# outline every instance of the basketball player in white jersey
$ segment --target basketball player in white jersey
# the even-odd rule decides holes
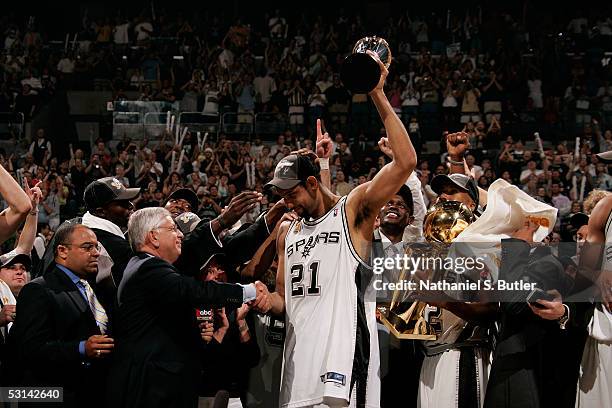
[[[446,297],[442,292],[436,295],[436,301],[429,301],[425,314],[430,322],[436,322],[433,326],[436,331],[437,339],[423,342],[425,354],[421,371],[417,406],[421,408],[482,407],[489,372],[490,348],[490,336],[487,326],[494,321],[497,311],[497,304],[482,302],[457,302],[450,298],[445,301],[441,301]],[[446,145],[449,159],[450,175],[438,175],[431,180],[431,187],[438,196],[438,201],[457,201],[464,204],[477,215],[482,196],[486,193],[478,188],[474,179],[464,173],[463,157],[469,145],[467,133],[459,132],[447,135]],[[448,271],[444,278],[451,281],[454,271]]]
[[[380,407],[379,355],[375,316],[375,294],[361,289],[369,284],[359,271],[369,270],[370,244],[376,218],[380,209],[401,187],[416,165],[416,155],[404,125],[395,113],[384,93],[383,88],[388,71],[374,54],[370,54],[378,63],[381,70],[380,81],[370,95],[377,108],[385,127],[391,149],[397,153],[392,161],[381,169],[373,180],[357,187],[344,197],[337,196],[321,183],[320,168],[328,168],[328,163],[318,163],[307,155],[289,155],[279,162],[270,183],[284,199],[287,206],[303,219],[282,224],[278,232],[277,249],[279,258],[276,289],[269,297],[273,314],[286,314],[286,337],[280,407],[345,406]]]
[[[583,255],[580,261],[599,260],[602,247],[603,251],[599,278],[598,283],[601,291],[602,303],[596,305],[593,316],[588,326],[589,337],[587,339],[582,359],[576,404],[578,408],[612,407],[612,375],[610,371],[612,364],[612,194],[600,200],[593,209],[589,218],[588,227],[587,243],[595,245],[595,250],[600,253],[593,256]],[[608,163],[612,162],[612,150],[598,155],[601,160]]]

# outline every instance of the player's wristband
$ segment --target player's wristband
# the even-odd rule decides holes
[[[447,161],[452,165],[460,166],[464,166],[464,162],[462,161],[456,161],[452,160],[448,155],[447,157]]]
[[[329,158],[319,158],[319,163],[321,171],[322,170],[329,170]]]

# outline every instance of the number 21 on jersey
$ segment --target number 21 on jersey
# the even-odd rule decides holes
[[[321,288],[320,288],[318,279],[319,265],[320,261],[314,261],[307,265],[303,264],[295,264],[291,266],[291,297],[303,297],[305,294],[311,296],[316,296],[320,295]]]

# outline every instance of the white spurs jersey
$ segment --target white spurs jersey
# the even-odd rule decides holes
[[[380,401],[379,354],[375,315],[375,299],[365,301],[357,286],[360,279],[360,268],[370,268],[360,260],[350,240],[345,211],[346,197],[342,197],[331,210],[321,217],[310,221],[302,220],[292,222],[285,238],[284,271],[278,271],[285,274],[286,336],[283,373],[280,402],[282,407],[300,407],[320,404],[357,403],[370,407],[379,407]]]
[[[595,308],[593,317],[589,323],[588,330],[591,337],[603,342],[608,342],[612,341],[612,313],[600,303],[595,306]],[[605,235],[604,251],[601,269],[604,271],[612,271],[612,210],[607,218],[604,231]]]
[[[612,270],[612,210],[607,219],[605,229],[605,250],[603,262],[603,269],[608,270]]]

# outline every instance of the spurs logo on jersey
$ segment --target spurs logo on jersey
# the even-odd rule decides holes
[[[308,257],[311,251],[319,244],[326,245],[340,244],[340,231],[334,231],[328,232],[324,231],[319,233],[315,236],[310,236],[307,238],[303,238],[286,248],[287,257],[291,257],[294,252],[301,253],[302,257],[304,258]]]
[[[344,207],[347,197],[343,197],[330,211],[318,219],[310,221],[293,221],[285,238],[284,270],[285,278],[286,334],[283,376],[281,391],[281,407],[298,407],[329,403],[329,399],[339,399],[350,400],[351,392],[365,400],[365,406],[379,407],[379,362],[375,315],[375,302],[365,302],[359,299],[357,286],[359,265],[363,264],[351,244]],[[361,364],[363,360],[355,361],[356,349],[362,350],[363,344],[367,355],[369,350],[369,364]],[[356,385],[352,378],[354,365],[366,371]],[[358,327],[366,327],[361,336],[357,335]]]

